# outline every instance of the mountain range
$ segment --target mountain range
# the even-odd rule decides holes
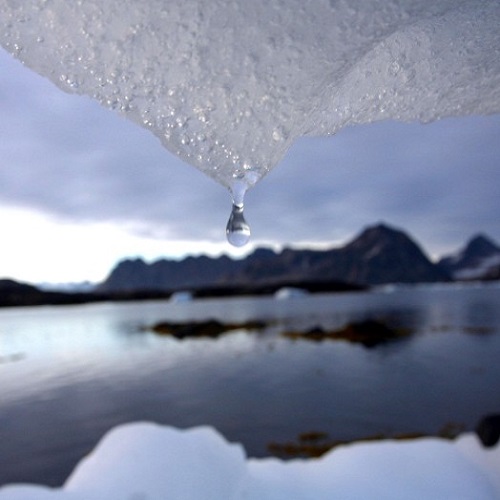
[[[435,262],[431,262],[422,249],[403,231],[380,224],[366,229],[344,246],[327,250],[297,249],[286,248],[279,252],[266,248],[259,248],[243,259],[232,259],[227,256],[212,258],[206,256],[188,257],[180,261],[164,259],[149,264],[140,259],[125,260],[117,264],[105,281],[91,289],[87,283],[83,288],[63,288],[30,285],[0,278],[0,307],[28,305],[58,305],[105,301],[119,301],[168,298],[175,292],[186,291],[197,297],[272,294],[283,288],[298,288],[312,292],[360,290],[375,285],[399,283],[427,283],[472,280],[500,280],[500,247],[484,235],[474,236],[462,249]]]
[[[205,256],[193,257],[177,260],[162,259],[149,264],[140,259],[124,260],[115,267],[105,281],[98,286],[97,291],[106,293],[131,292],[141,290],[170,292],[206,288],[228,288],[235,289],[239,287],[256,286],[299,285],[305,283],[344,283],[360,287],[393,283],[425,283],[470,280],[500,279],[500,247],[485,236],[476,236],[455,254],[444,257],[434,264],[417,243],[403,231],[381,224],[367,228],[345,246],[326,250],[298,249],[286,248],[279,252],[266,248],[259,248],[243,259],[232,259],[227,256],[213,258]]]

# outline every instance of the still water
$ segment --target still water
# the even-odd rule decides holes
[[[294,442],[301,433],[317,432],[326,434],[330,440],[354,440],[376,435],[392,436],[403,433],[437,434],[445,426],[471,431],[483,415],[500,412],[500,285],[424,286],[409,288],[388,288],[366,293],[325,294],[280,300],[270,298],[205,299],[177,303],[162,301],[0,309],[0,484],[23,481],[60,485],[80,459],[92,449],[105,432],[119,423],[147,420],[180,427],[212,425],[231,441],[242,442],[250,456],[268,456],[270,443]],[[334,328],[362,319],[378,319],[392,326],[408,328],[413,333],[410,337],[370,349],[342,341],[314,342],[284,338],[281,332],[321,326]],[[267,320],[270,327],[258,332],[236,331],[215,339],[178,340],[156,334],[144,328],[160,321],[191,321],[211,318],[227,321]]]

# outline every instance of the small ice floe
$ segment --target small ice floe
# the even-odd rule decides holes
[[[294,287],[283,287],[278,290],[274,293],[274,297],[279,300],[284,300],[303,297],[309,294],[306,290]]]
[[[192,293],[188,291],[180,291],[173,293],[170,297],[170,302],[178,303],[182,303],[192,301],[193,297]]]

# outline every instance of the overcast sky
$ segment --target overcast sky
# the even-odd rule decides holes
[[[105,110],[88,98],[65,94],[51,83],[27,69],[0,48],[0,276],[32,282],[62,282],[103,279],[119,259],[141,256],[147,260],[203,253],[217,254],[223,252],[238,255],[225,241],[225,227],[230,209],[230,198],[225,189],[165,150],[154,136],[111,111]],[[252,245],[344,244],[367,226],[382,222],[407,231],[432,258],[458,249],[473,235],[481,231],[500,243],[500,115],[447,119],[428,125],[387,122],[346,129],[334,137],[301,139],[282,162],[246,196],[246,217],[252,228]]]

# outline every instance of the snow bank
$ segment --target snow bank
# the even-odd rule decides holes
[[[226,186],[252,185],[277,164],[297,136],[333,134],[346,125],[385,119],[430,121],[446,116],[500,112],[500,2],[494,0],[369,0],[350,1],[258,0],[181,0],[89,0],[74,2],[63,0],[0,0],[0,44],[30,67],[53,81],[65,91],[89,95],[153,132],[168,149]]]
[[[283,462],[276,459],[246,459],[241,445],[228,443],[214,430],[208,427],[180,430],[149,423],[133,423],[116,427],[106,435],[91,454],[79,464],[61,489],[50,489],[42,486],[10,485],[0,489],[0,500],[92,500],[115,499],[140,500],[274,500],[372,499],[439,500],[445,499],[491,500],[500,498],[500,446],[492,450],[483,449],[473,435],[467,435],[454,442],[431,438],[402,442],[389,441],[354,444],[335,449],[320,459]]]

